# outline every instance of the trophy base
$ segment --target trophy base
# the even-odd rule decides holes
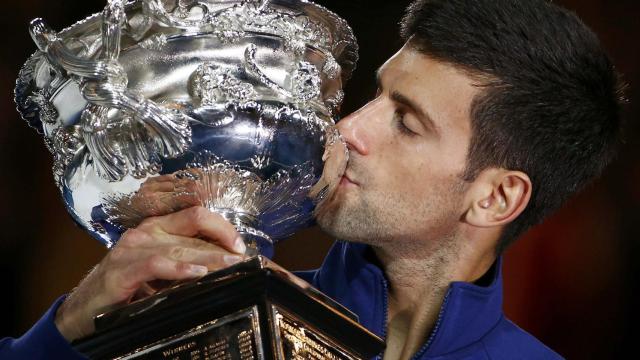
[[[183,284],[97,317],[95,334],[74,343],[75,349],[92,359],[167,359],[214,360],[223,359],[235,360],[282,359],[368,359],[380,353],[384,348],[383,341],[357,323],[356,316],[303,281],[262,256],[257,256],[228,268],[210,274],[196,281]]]

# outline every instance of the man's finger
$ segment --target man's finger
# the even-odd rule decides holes
[[[153,241],[144,243],[140,245],[141,248],[156,249],[154,248],[165,246],[180,246],[203,250],[220,251],[228,251],[228,250],[217,244],[201,238],[196,238],[176,235],[163,232],[159,234],[154,234]]]
[[[179,245],[166,246],[162,251],[168,258],[186,263],[206,266],[210,271],[219,269],[236,263],[242,260],[243,256],[233,253],[231,253],[221,248],[217,247],[204,249],[200,248],[187,247]]]
[[[113,289],[115,297],[131,296],[145,283],[151,281],[160,279],[165,280],[184,280],[197,278],[206,275],[208,271],[207,266],[186,263],[181,261],[174,260],[162,255],[155,254],[145,259],[133,263],[128,267],[120,271],[110,271],[106,279],[108,289]]]
[[[197,206],[182,210],[165,216],[149,218],[141,224],[141,228],[158,228],[166,233],[176,235],[188,237],[201,237],[209,241],[214,242],[229,251],[242,254],[246,251],[246,247],[235,227],[221,216],[210,211],[202,207]]]

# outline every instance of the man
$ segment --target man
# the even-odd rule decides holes
[[[337,124],[350,149],[350,161],[339,186],[320,211],[316,220],[323,230],[341,240],[337,242],[318,271],[298,274],[358,314],[362,324],[386,339],[385,359],[511,359],[515,358],[552,359],[559,356],[505,318],[501,310],[501,252],[524,231],[541,220],[602,171],[612,157],[619,137],[619,83],[611,62],[601,48],[596,36],[572,14],[544,0],[418,0],[410,6],[400,28],[406,44],[378,70],[378,96],[358,111]],[[191,208],[172,214],[148,219],[136,229],[128,230],[110,253],[66,299],[58,301],[26,335],[17,340],[4,340],[0,348],[1,355],[78,358],[67,342],[92,333],[92,317],[110,307],[153,292],[149,283],[157,279],[174,280],[194,278],[242,259],[244,244],[231,224],[202,208]]]

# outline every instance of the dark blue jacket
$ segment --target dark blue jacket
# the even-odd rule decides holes
[[[452,283],[446,295],[435,327],[427,341],[415,356],[415,360],[430,359],[560,359],[561,357],[507,319],[502,312],[502,285],[500,260],[491,272],[488,286],[482,286],[460,282]],[[368,246],[337,241],[319,270],[295,273],[356,313],[364,326],[380,336],[385,337],[387,317],[387,282],[381,269],[366,257]],[[35,326],[19,339],[3,339],[0,343],[0,359],[83,359],[69,345],[59,333],[53,322],[55,312],[60,303],[60,298]]]
[[[432,359],[442,360],[449,359],[562,359],[555,353],[535,338],[518,327],[506,318],[502,311],[502,284],[501,261],[499,259],[490,274],[487,286],[481,286],[463,282],[453,282],[447,292],[434,329],[423,346],[414,357],[415,360]],[[297,274],[331,297],[347,307],[359,316],[360,323],[378,335],[385,337],[387,318],[387,282],[382,270],[367,257],[368,246],[343,242],[339,242],[334,245],[321,268],[316,271]]]

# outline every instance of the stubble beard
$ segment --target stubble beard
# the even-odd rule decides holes
[[[333,200],[332,206],[316,219],[317,223],[322,230],[329,235],[337,239],[354,242],[372,243],[378,243],[384,236],[386,231],[380,225],[379,213],[367,202],[363,198],[353,199],[342,199],[338,198]],[[344,202],[351,201],[356,202],[349,204]]]
[[[349,189],[351,193],[336,194],[327,207],[316,219],[318,225],[327,234],[337,239],[353,242],[363,243],[389,250],[399,255],[403,253],[410,254],[417,251],[424,254],[425,246],[433,245],[439,247],[452,241],[455,236],[460,214],[456,212],[455,206],[460,200],[461,184],[457,184],[436,189],[428,199],[417,199],[406,193],[399,192],[392,194],[379,191],[371,193],[369,189],[354,188]],[[415,230],[422,229],[422,234]]]

